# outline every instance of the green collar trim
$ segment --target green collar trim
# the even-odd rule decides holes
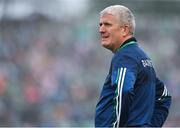
[[[134,41],[130,41],[132,42],[127,43],[121,47],[116,50],[118,51],[129,45],[137,43]]]

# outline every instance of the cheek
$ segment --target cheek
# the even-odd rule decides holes
[[[117,40],[120,40],[121,36],[120,32],[114,32],[113,36],[112,34],[113,40],[119,41]]]
[[[110,36],[110,38],[109,39],[113,42],[117,40],[117,35],[115,33],[111,33]]]

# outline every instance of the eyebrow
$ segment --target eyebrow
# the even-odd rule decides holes
[[[100,27],[102,24],[107,25],[111,25],[113,23],[111,23],[107,21],[105,22],[99,22]]]

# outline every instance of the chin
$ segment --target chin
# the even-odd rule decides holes
[[[111,50],[112,49],[110,45],[107,43],[103,43],[102,41],[101,45],[105,48]]]
[[[101,42],[101,45],[104,47],[108,47],[109,44],[106,42]]]

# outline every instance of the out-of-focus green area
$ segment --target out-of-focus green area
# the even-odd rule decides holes
[[[136,33],[135,35],[138,40],[140,45],[149,54],[153,61],[159,78],[165,82],[172,96],[173,100],[168,119],[164,126],[180,126],[180,101],[180,40],[180,1],[172,0],[121,0],[45,0],[0,0],[0,126],[66,126],[71,127],[75,126],[80,127],[87,126],[94,127],[94,118],[95,108],[102,86],[110,65],[111,58],[113,54],[109,51],[101,47],[98,34],[99,12],[106,7],[113,4],[122,4],[130,8],[134,13],[136,20]]]

